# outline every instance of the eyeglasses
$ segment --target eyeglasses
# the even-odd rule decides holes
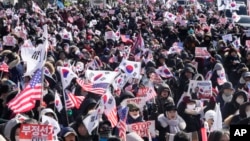
[[[131,112],[135,112],[136,110],[136,112],[140,110],[138,109],[133,109],[129,110]]]

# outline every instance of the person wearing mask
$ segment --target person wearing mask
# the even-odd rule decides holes
[[[127,118],[127,124],[131,124],[144,121],[143,118],[143,117],[139,108],[136,104],[129,104],[126,106],[130,109],[129,110]]]
[[[213,88],[216,88],[216,86],[219,90],[222,86],[224,81],[228,80],[227,79],[224,67],[223,67],[222,63],[218,62],[217,62],[214,67],[212,72],[211,79],[212,84]]]
[[[158,89],[158,94],[155,100],[156,100],[156,104],[158,108],[157,110],[158,114],[158,115],[164,113],[164,105],[167,103],[174,103],[174,101],[172,97],[172,93],[170,87],[166,84],[164,83],[160,85]]]
[[[188,123],[185,129],[185,132],[189,133],[193,132],[197,132],[199,136],[200,134],[200,130],[202,126],[201,121],[201,114],[203,114],[203,107],[202,107],[197,103],[199,102],[190,98],[192,97],[188,96],[184,96],[181,103],[179,105],[177,111],[178,109],[178,114],[183,118],[186,123]]]
[[[20,132],[21,124],[38,124],[38,122],[34,119],[32,119],[24,115],[20,115],[20,118],[15,117],[9,120],[6,124],[3,131],[4,133],[3,132],[4,137],[8,140],[6,141],[19,141],[19,136]],[[16,120],[18,119],[25,119],[23,120]]]
[[[228,124],[232,125],[236,124],[243,119],[248,118],[250,117],[250,102],[247,102],[243,103],[243,104],[239,106],[239,114],[233,116],[230,123]]]
[[[179,132],[179,131],[183,131],[185,129],[186,125],[185,121],[178,115],[177,111],[177,107],[172,103],[168,103],[166,104],[165,105],[165,111],[164,113],[159,115],[157,119],[158,123],[157,128],[158,126],[159,134],[159,140],[164,140],[165,138],[166,133],[175,134]]]
[[[250,72],[248,71],[246,72],[244,72],[240,78],[241,79],[237,82],[239,82],[237,86],[237,89],[240,90],[244,90],[248,92],[250,89]],[[249,100],[249,97],[248,98]]]
[[[225,82],[222,86],[222,87],[219,93],[216,98],[216,100],[219,104],[220,102],[220,108],[222,109],[225,105],[225,104],[230,102],[231,101],[233,97],[234,89],[231,82]]]
[[[222,116],[223,120],[227,118],[228,116],[233,115],[239,110],[240,105],[241,105],[246,102],[248,101],[247,96],[247,92],[243,91],[238,91],[234,93],[231,101],[225,104],[225,105],[222,109]]]

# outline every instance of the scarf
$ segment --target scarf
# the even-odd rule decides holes
[[[166,118],[166,121],[169,126],[170,132],[170,133],[174,134],[180,131],[179,126],[178,126],[180,122],[178,119],[178,118],[171,120],[170,120]]]

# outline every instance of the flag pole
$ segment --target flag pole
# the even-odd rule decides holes
[[[45,56],[41,56],[44,54],[42,53],[40,53],[40,61],[44,62],[43,63],[40,69],[41,69],[41,82],[42,84],[41,89],[41,95],[40,104],[40,108],[42,108],[43,100],[43,91],[45,82],[44,81],[44,66],[45,62],[47,59],[47,50],[45,50],[44,55]],[[43,36],[45,39],[43,43],[43,47],[46,48],[47,48],[48,44],[48,36],[47,25],[42,28],[45,28],[43,34]],[[39,114],[39,118],[41,114],[41,112],[43,110],[40,109]],[[40,120],[39,121],[40,123]]]
[[[68,111],[66,104],[66,100],[65,95],[66,95],[65,88],[63,88],[62,93],[63,91],[64,104],[65,109],[65,113],[67,124],[68,126],[69,124],[69,120],[67,111]],[[64,86],[63,85],[63,87],[64,87]]]

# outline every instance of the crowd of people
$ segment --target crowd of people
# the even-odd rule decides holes
[[[250,104],[249,100],[250,80],[250,53],[248,43],[248,29],[230,20],[225,15],[224,11],[218,11],[217,4],[205,5],[195,3],[187,6],[179,5],[175,1],[170,0],[166,2],[158,1],[145,1],[141,3],[119,1],[113,6],[90,7],[80,4],[75,4],[68,7],[60,8],[52,6],[42,9],[30,1],[26,9],[11,7],[1,7],[0,16],[0,35],[1,39],[0,54],[1,63],[0,68],[1,73],[0,94],[0,140],[19,141],[25,124],[32,125],[44,123],[42,118],[51,117],[59,125],[54,128],[53,140],[72,141],[142,141],[163,141],[167,140],[180,141],[192,140],[225,141],[230,141],[229,129],[231,125],[250,123]],[[42,99],[35,102],[31,110],[23,112],[18,112],[10,106],[13,99],[17,99],[23,91],[37,80],[33,78],[33,74],[26,74],[32,63],[26,60],[28,56],[24,49],[32,46],[37,47],[42,44],[48,40],[42,76]],[[86,72],[94,70],[99,71],[120,72],[106,88],[114,98],[117,121],[115,125],[109,114],[101,114],[96,127],[94,123],[92,130],[86,121],[96,110],[101,100],[106,99],[101,94],[91,91],[79,83],[78,78],[87,79]],[[190,90],[190,84],[194,81],[210,82],[208,95],[203,97],[200,90]],[[153,130],[143,136],[139,133],[129,129],[130,125],[136,125],[146,123],[154,123]],[[67,108],[65,91],[71,91],[74,96],[85,97],[78,106]],[[68,68],[77,76],[67,82],[61,78],[60,67]],[[140,74],[128,75],[136,68],[126,67],[128,74],[120,66],[126,61],[133,65],[139,62],[140,68]],[[143,98],[143,94],[149,95],[148,90],[143,92],[144,88],[151,88],[155,93],[142,104],[137,101],[128,104],[129,99]],[[125,119],[125,137],[121,136],[121,119]],[[58,94],[63,104],[62,110],[58,110],[56,98]],[[114,85],[116,78],[124,75],[127,79],[122,79],[118,86]],[[124,107],[129,109],[123,118],[120,112]],[[43,38],[45,30],[43,25],[47,25],[47,39]],[[198,56],[198,51],[202,47],[204,56]],[[223,35],[231,35],[231,38],[224,38]],[[38,56],[29,55],[33,58]]]

